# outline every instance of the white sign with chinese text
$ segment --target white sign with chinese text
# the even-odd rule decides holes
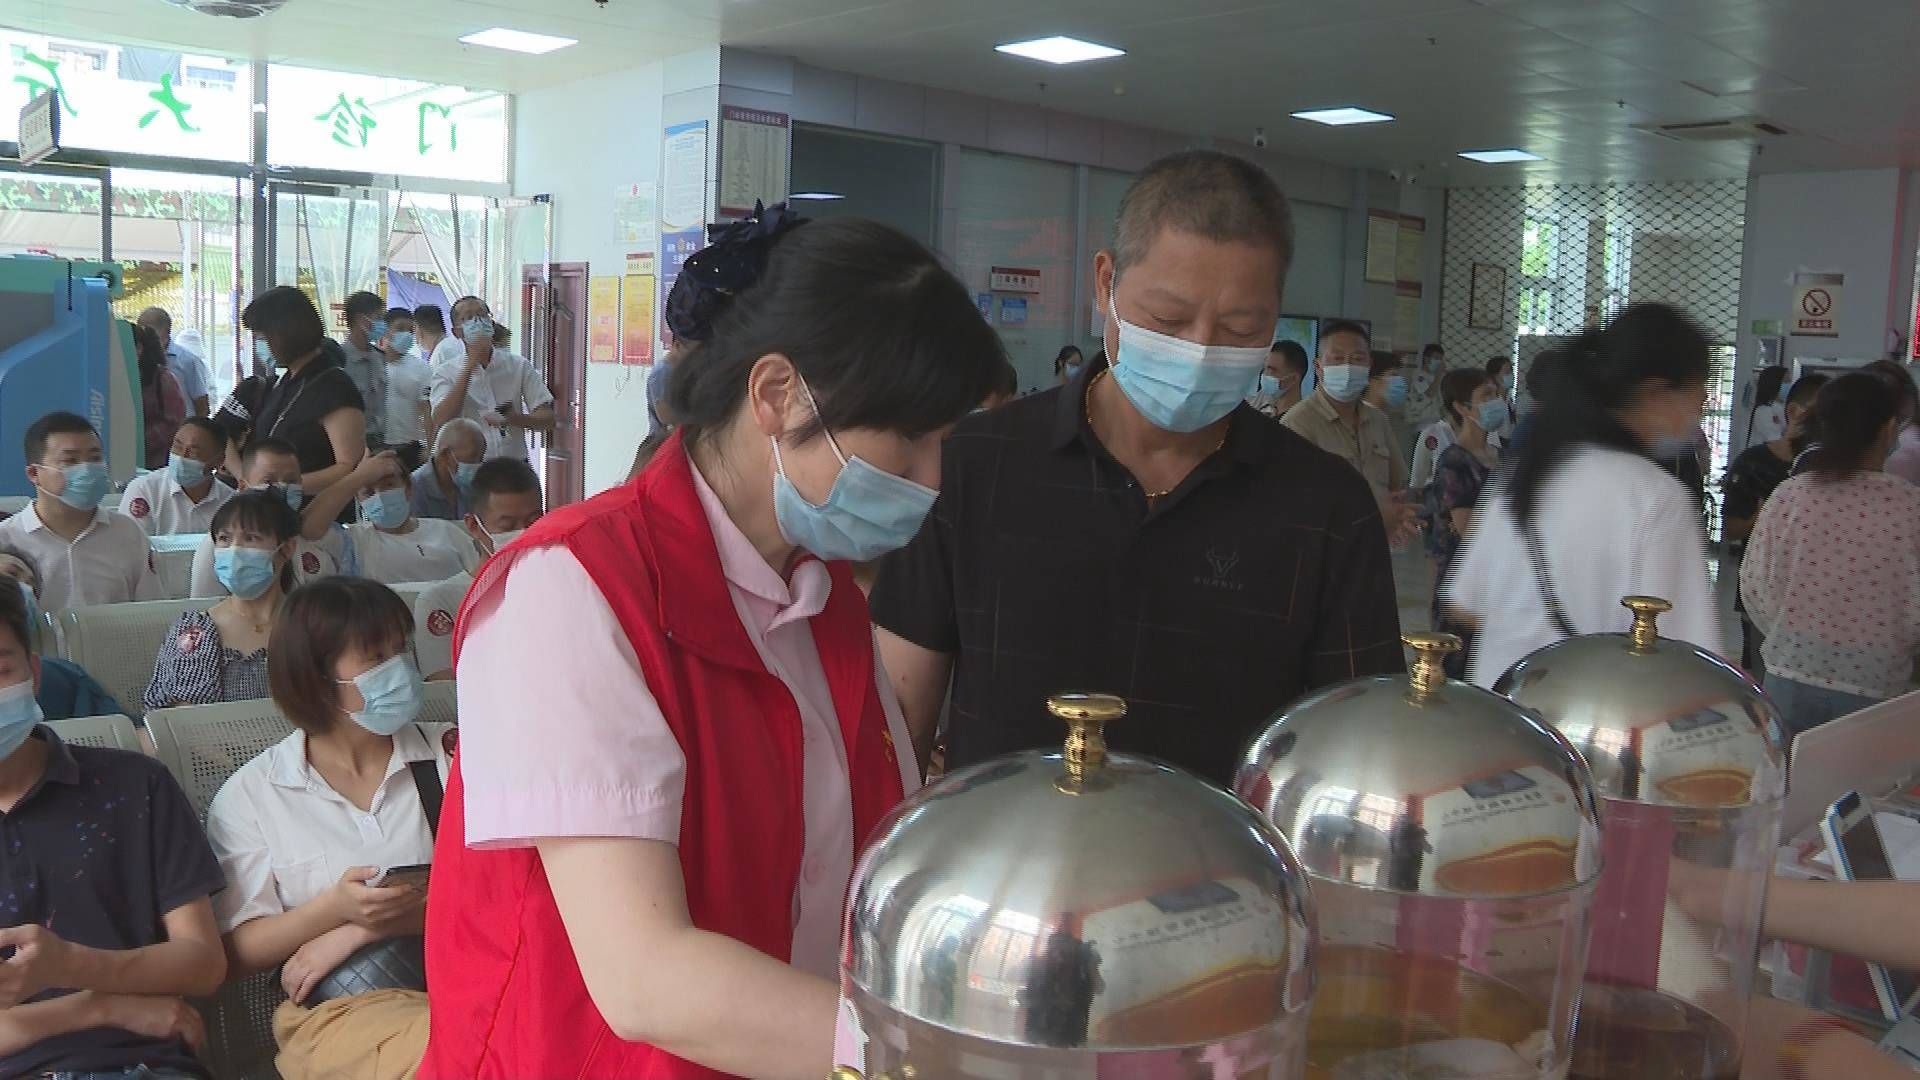
[[[32,165],[44,160],[59,149],[59,111],[56,91],[49,90],[38,96],[20,111],[18,147],[19,159],[23,165]]]
[[[84,42],[0,28],[0,140],[20,141],[23,108],[51,90],[56,96],[61,147],[234,162],[246,161],[250,155],[252,83],[250,62],[175,50]]]
[[[326,71],[276,64],[268,67],[268,160],[271,165],[496,183],[504,182],[507,175],[507,109],[506,94],[385,77]]]
[[[990,268],[989,289],[996,292],[1040,293],[1041,289],[1041,271],[1034,269],[995,266]]]

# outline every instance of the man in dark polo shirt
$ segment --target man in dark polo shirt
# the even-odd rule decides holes
[[[204,1023],[183,998],[213,994],[224,978],[227,963],[208,897],[225,883],[192,806],[158,761],[126,751],[66,745],[43,724],[33,696],[38,666],[27,646],[26,603],[17,589],[0,588],[0,955],[0,1077],[75,1076],[89,1080],[123,1077],[159,1080],[208,1076],[196,1053],[205,1040]]]
[[[882,654],[923,762],[951,684],[948,767],[1062,742],[1065,728],[1043,708],[1047,695],[1064,690],[1111,691],[1129,700],[1130,714],[1106,732],[1111,746],[1181,765],[1217,783],[1229,782],[1241,753],[1274,712],[1308,691],[1357,676],[1403,671],[1393,577],[1377,504],[1354,470],[1246,405],[1273,341],[1291,249],[1291,221],[1285,198],[1263,170],[1227,155],[1195,150],[1158,161],[1137,179],[1122,201],[1113,248],[1094,259],[1095,298],[1108,314],[1104,342],[1113,368],[1096,361],[1072,383],[963,420],[945,446],[940,498],[914,543],[884,560],[871,600]]]

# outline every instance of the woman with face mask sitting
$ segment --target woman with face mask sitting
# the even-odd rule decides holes
[[[268,642],[284,595],[294,587],[292,556],[300,521],[279,491],[244,491],[231,497],[216,514],[210,529],[215,573],[229,596],[206,610],[183,612],[163,638],[156,655],[154,673],[142,701],[146,710],[268,697]]]
[[[1538,424],[1510,466],[1483,495],[1468,536],[1443,587],[1443,601],[1457,617],[1477,628],[1477,643],[1468,667],[1471,682],[1489,689],[1518,659],[1567,636],[1628,630],[1632,615],[1620,602],[1627,595],[1652,595],[1672,602],[1673,610],[1659,621],[1661,634],[1725,655],[1719,612],[1707,576],[1705,539],[1692,495],[1656,462],[1690,450],[1704,409],[1711,362],[1708,339],[1686,314],[1661,303],[1632,304],[1604,327],[1587,328],[1562,350],[1542,356],[1528,378],[1539,399]]]
[[[229,979],[275,969],[289,999],[274,1015],[278,1073],[288,1080],[319,1076],[382,1078],[410,1076],[425,1044],[427,1017],[420,959],[425,903],[424,866],[432,861],[432,842],[451,754],[451,725],[417,723],[424,687],[408,652],[413,619],[405,602],[383,585],[360,578],[332,577],[301,587],[287,599],[271,640],[273,700],[296,731],[234,772],[211,803],[205,827],[228,884],[214,903],[229,958]]]
[[[909,737],[874,651],[869,611],[848,567],[906,545],[935,503],[943,436],[992,390],[1006,355],[965,288],[921,245],[887,227],[851,218],[798,223],[780,206],[734,226],[685,265],[665,316],[683,350],[669,392],[678,428],[636,480],[545,517],[479,574],[460,615],[455,647],[463,746],[449,789],[429,911],[428,963],[435,1020],[421,1077],[435,1080],[564,1076],[692,1078],[722,1074],[813,1080],[828,1073],[835,1025],[840,918],[854,854],[881,816],[919,783]]]
[[[476,569],[481,558],[460,522],[413,516],[410,475],[392,450],[366,456],[347,476],[310,500],[303,513],[303,536],[336,561],[345,572],[388,584],[436,581]],[[357,503],[359,522],[340,527],[333,522],[348,505]]]

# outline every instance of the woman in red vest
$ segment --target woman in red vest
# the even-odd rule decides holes
[[[780,206],[732,227],[686,265],[669,301],[667,319],[680,345],[670,395],[679,430],[627,485],[550,515],[480,571],[455,631],[462,738],[438,837],[427,932],[432,1030],[422,1080],[559,1078],[824,1077],[831,1065],[841,911],[855,853],[868,831],[919,781],[906,731],[874,652],[867,608],[847,566],[906,544],[934,503],[942,438],[990,392],[1005,354],[964,288],[921,245],[882,225],[850,220],[799,223]]]

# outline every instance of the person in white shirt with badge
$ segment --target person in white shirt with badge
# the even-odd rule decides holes
[[[214,476],[212,470],[225,461],[228,438],[224,430],[209,419],[194,416],[184,421],[173,436],[167,468],[152,471],[128,483],[118,510],[133,520],[147,536],[205,533],[219,509],[235,491]]]
[[[465,519],[465,526],[483,558],[488,558],[513,542],[543,515],[543,499],[538,477],[526,463],[498,457],[484,463],[474,477],[472,511]],[[452,678],[452,637],[457,613],[472,583],[473,574],[462,572],[419,592],[414,601],[413,611],[416,627],[414,642],[418,665],[429,681]]]
[[[477,420],[489,429],[489,455],[527,460],[526,431],[551,434],[553,427],[553,396],[540,375],[525,358],[504,347],[504,329],[496,325],[484,301],[469,295],[454,304],[452,326],[454,337],[443,340],[434,352],[431,381],[432,425],[437,427],[460,415]]]
[[[480,556],[461,523],[413,516],[410,503],[410,479],[395,453],[389,451],[367,457],[347,476],[310,500],[303,513],[303,537],[333,557],[345,573],[389,584],[442,580],[455,574],[477,569]],[[347,527],[334,524],[343,510],[357,499],[360,521]]]
[[[247,490],[275,490],[298,515],[304,501],[297,449],[290,443],[276,437],[249,442],[239,455],[241,478]],[[194,599],[227,596],[229,591],[217,572],[214,540],[210,535],[200,541],[191,566],[188,595]],[[291,568],[297,585],[338,573],[339,569],[333,555],[303,538],[296,537]]]
[[[0,542],[25,554],[41,572],[40,601],[46,611],[160,598],[161,592],[146,534],[129,517],[100,507],[112,485],[99,435],[87,420],[73,413],[54,412],[34,422],[25,433],[26,475],[37,491],[34,501],[25,509],[0,523]]]

